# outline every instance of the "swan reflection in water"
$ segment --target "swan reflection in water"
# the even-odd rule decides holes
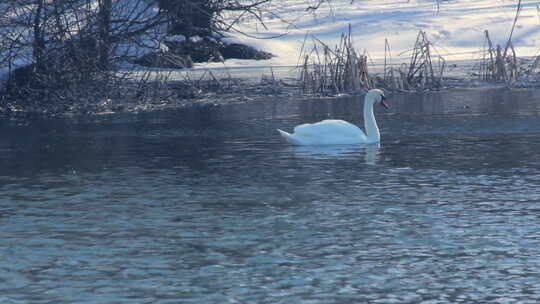
[[[372,143],[374,144],[356,145],[323,145],[291,146],[297,156],[323,159],[334,158],[355,158],[363,155],[365,163],[371,165],[376,165],[376,164],[380,158],[380,143]]]

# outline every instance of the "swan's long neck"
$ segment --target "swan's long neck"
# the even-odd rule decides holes
[[[364,117],[364,123],[366,134],[368,141],[372,142],[376,142],[380,141],[380,134],[378,126],[375,119],[373,107],[373,102],[368,102],[368,98],[367,96],[365,101],[363,113]]]

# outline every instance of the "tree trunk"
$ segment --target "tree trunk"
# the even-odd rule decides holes
[[[37,0],[35,14],[33,20],[33,31],[34,35],[33,44],[33,60],[37,68],[39,69],[44,68],[43,55],[45,48],[45,40],[43,36],[41,21],[42,21],[42,15],[44,0]]]
[[[99,0],[98,24],[99,32],[98,55],[98,64],[101,69],[109,69],[109,55],[111,48],[111,29],[112,7],[112,0]]]

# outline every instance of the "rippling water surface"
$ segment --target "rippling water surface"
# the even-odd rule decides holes
[[[292,147],[279,140],[275,128],[291,129],[295,124],[321,119],[310,114],[241,120],[215,120],[204,126],[180,123],[181,119],[117,124],[90,124],[44,123],[23,127],[0,125],[0,303],[433,303],[536,303],[540,301],[540,119],[536,99],[522,102],[519,112],[513,111],[512,100],[501,101],[503,106],[488,104],[489,114],[473,105],[457,106],[456,111],[427,111],[423,100],[395,103],[392,113],[377,112],[383,136],[380,146]],[[361,125],[359,113],[339,117]],[[455,104],[443,104],[447,110]]]

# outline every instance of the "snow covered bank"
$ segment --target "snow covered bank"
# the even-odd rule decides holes
[[[483,41],[484,30],[488,30],[494,43],[504,45],[508,39],[516,13],[518,0],[447,0],[354,0],[336,0],[325,2],[316,10],[305,10],[310,1],[302,0],[275,0],[272,8],[281,18],[269,14],[262,17],[267,30],[254,19],[245,19],[238,27],[239,32],[230,33],[228,40],[240,42],[274,53],[277,57],[263,62],[259,61],[231,60],[226,63],[230,67],[262,66],[292,66],[296,64],[307,33],[333,46],[339,42],[341,33],[346,33],[350,23],[353,34],[353,42],[359,51],[367,50],[372,60],[380,62],[384,57],[384,42],[388,38],[393,62],[402,62],[408,59],[419,30],[426,31],[437,52],[447,60],[470,60],[479,59]],[[523,0],[522,10],[515,29],[512,40],[518,56],[535,56],[540,54],[540,1]],[[279,37],[271,39],[258,39],[246,36],[242,33],[261,38]],[[203,65],[207,67],[218,67],[222,65],[213,63]],[[308,38],[305,48],[309,48],[312,40]]]

